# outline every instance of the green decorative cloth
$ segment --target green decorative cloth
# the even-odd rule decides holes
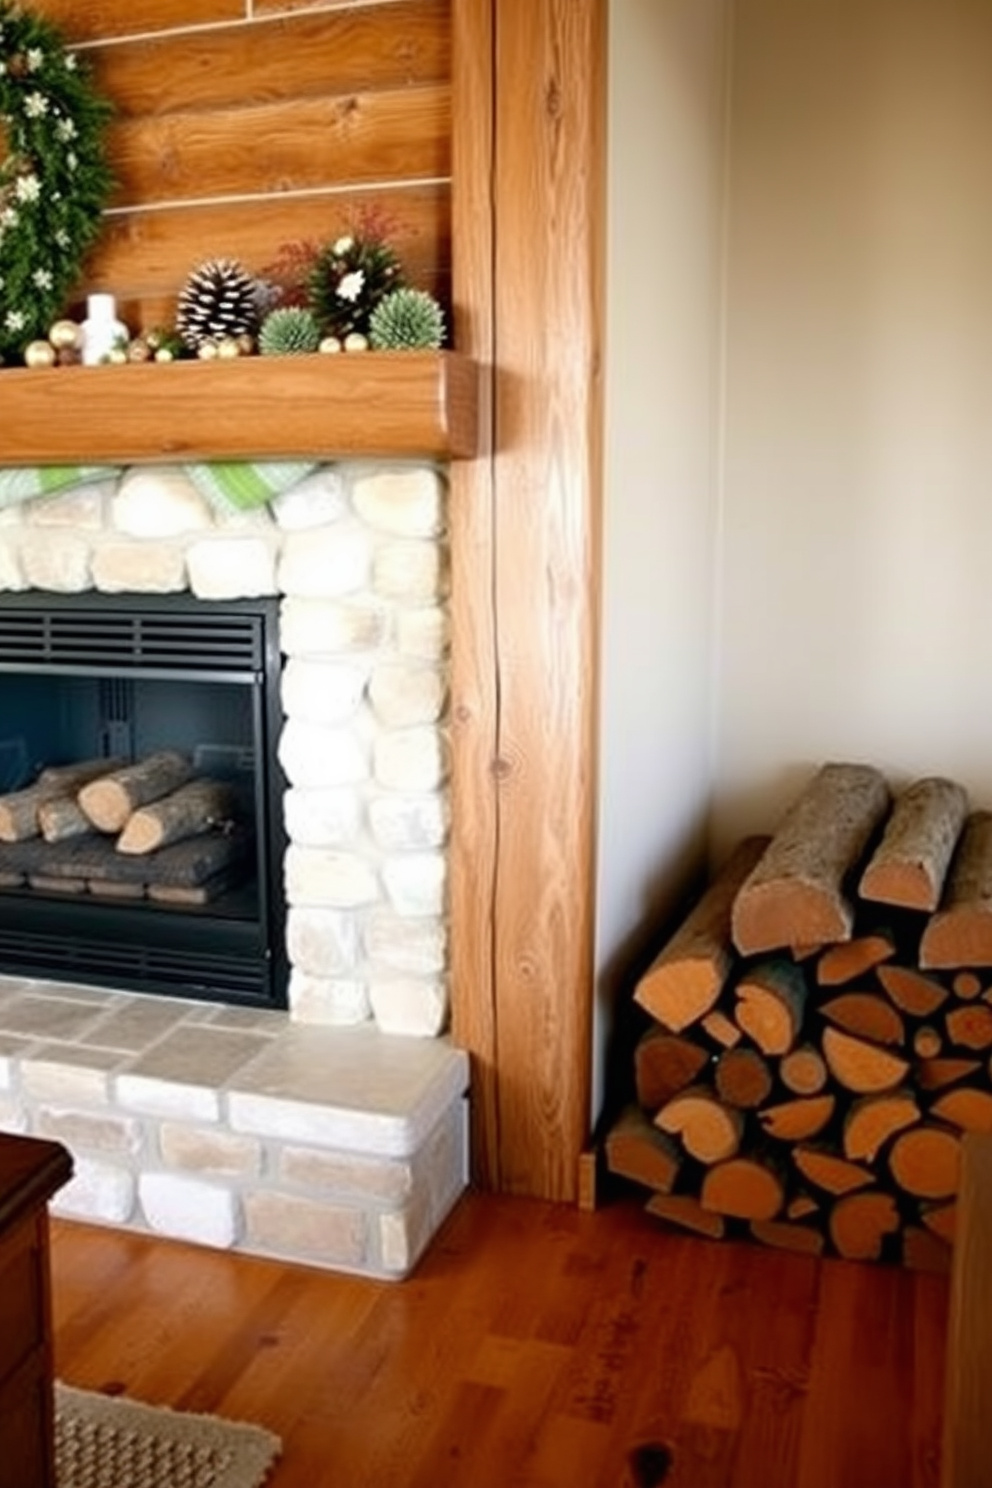
[[[179,466],[217,512],[227,515],[240,513],[264,506],[318,468],[318,462],[288,461],[261,462],[217,462],[187,463]],[[124,471],[119,466],[61,466],[0,467],[0,509],[42,496],[59,494],[97,482],[118,479]]]

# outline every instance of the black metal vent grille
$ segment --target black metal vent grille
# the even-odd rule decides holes
[[[68,937],[21,933],[4,929],[0,930],[0,962],[6,975],[42,976],[130,990],[174,991],[178,995],[255,1003],[268,1002],[270,996],[266,964],[257,954],[245,957],[213,954],[200,950],[187,953],[176,947],[147,947],[98,940],[72,942]]]
[[[60,610],[40,608],[5,609],[0,615],[0,667],[50,666],[82,671],[176,668],[184,672],[257,671],[264,665],[264,626],[259,616],[247,614],[200,615],[114,611]]]

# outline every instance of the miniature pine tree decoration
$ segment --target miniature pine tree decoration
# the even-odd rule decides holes
[[[276,308],[267,315],[260,328],[258,338],[258,351],[263,355],[307,354],[317,351],[321,337],[316,318],[308,309],[296,306]]]
[[[180,293],[176,318],[176,329],[184,344],[195,352],[206,342],[257,334],[259,321],[259,295],[256,281],[237,259],[222,258],[206,261],[191,273]]]
[[[401,286],[403,282],[400,263],[394,251],[379,237],[347,235],[338,239],[317,254],[309,278],[309,303],[323,334],[337,337],[342,341],[352,333],[368,334],[370,315],[385,295]]]
[[[443,344],[445,330],[443,312],[435,298],[426,291],[403,287],[391,292],[380,301],[370,316],[369,335],[370,346],[375,350],[420,349],[437,349]]]

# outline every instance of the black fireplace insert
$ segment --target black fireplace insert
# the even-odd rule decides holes
[[[57,595],[34,592],[0,596],[0,804],[14,793],[37,789],[44,771],[76,765],[111,770],[166,753],[185,762],[190,781],[215,785],[226,801],[224,818],[140,858],[123,856],[107,832],[93,829],[52,842],[31,828],[0,844],[0,973],[279,1009],[287,1005],[282,805],[285,783],[275,752],[281,723],[278,600],[200,601],[188,595]]]

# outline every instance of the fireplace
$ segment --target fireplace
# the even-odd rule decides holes
[[[281,865],[285,850],[280,806],[285,782],[273,747],[280,726],[278,605],[271,599],[206,603],[186,594],[157,596],[11,595],[0,598],[0,787],[5,793],[29,787],[42,769],[95,760],[135,761],[167,749],[187,761],[196,779],[216,781],[231,801],[223,824],[159,852],[135,856],[115,852],[112,840],[90,831],[47,842],[31,823],[26,840],[0,844],[0,962],[8,973],[263,1007],[285,1007],[288,975]]]

